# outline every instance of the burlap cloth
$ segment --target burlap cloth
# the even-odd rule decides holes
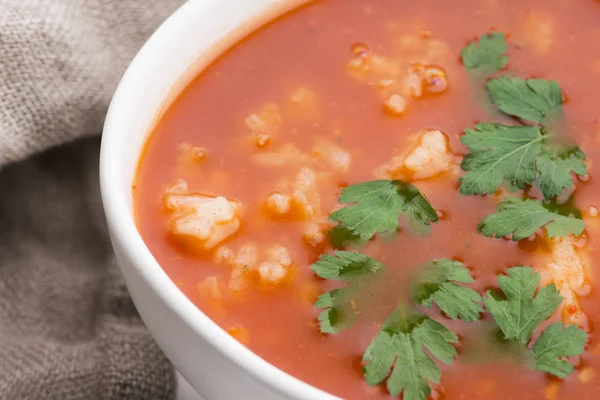
[[[129,297],[114,262],[106,232],[98,191],[98,138],[110,98],[129,61],[149,35],[182,1],[178,0],[0,0],[0,399],[21,400],[68,399],[170,399],[175,397],[175,376],[172,368],[143,326]]]

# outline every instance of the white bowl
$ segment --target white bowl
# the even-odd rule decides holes
[[[105,124],[102,141],[100,164],[102,198],[115,253],[129,290],[143,320],[157,342],[179,371],[197,391],[207,399],[247,399],[270,400],[291,399],[332,400],[336,398],[309,385],[281,371],[245,348],[202,313],[172,282],[149,251],[138,232],[132,212],[132,184],[143,145],[155,122],[174,97],[200,70],[208,65],[224,50],[262,24],[308,0],[190,0],[169,18],[152,36],[134,59],[124,76],[113,98]]]

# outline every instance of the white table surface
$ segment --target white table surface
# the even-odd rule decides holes
[[[177,396],[177,400],[206,400],[195,391],[179,373],[177,373],[178,391]]]

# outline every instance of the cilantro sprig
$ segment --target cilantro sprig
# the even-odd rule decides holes
[[[569,145],[559,144],[554,129],[555,122],[562,117],[563,94],[559,84],[555,80],[537,79],[524,79],[512,76],[501,76],[487,81],[486,88],[490,99],[494,106],[506,116],[512,117],[522,124],[480,123],[473,129],[465,129],[465,136],[461,140],[469,150],[461,166],[466,173],[460,180],[460,192],[464,195],[482,195],[494,193],[504,182],[508,185],[523,190],[526,185],[535,185],[542,193],[546,200],[550,200],[573,187],[572,174],[584,175],[588,172],[584,161],[586,157],[582,150],[575,144]],[[483,71],[489,76],[507,65],[508,57],[505,53],[507,48],[504,35],[500,33],[491,33],[482,36],[475,42],[469,44],[461,53],[464,66],[469,71]]]
[[[419,265],[411,276],[409,294],[387,318],[364,353],[364,375],[369,386],[385,383],[392,397],[402,395],[404,400],[425,400],[431,393],[431,385],[441,381],[440,363],[452,364],[457,356],[455,345],[459,337],[420,307],[432,309],[434,302],[445,317],[475,323],[485,311],[492,317],[503,345],[507,343],[513,357],[527,361],[530,368],[565,379],[574,369],[568,358],[583,353],[588,335],[580,327],[554,323],[542,329],[547,319],[556,312],[563,300],[553,283],[540,288],[540,274],[527,267],[510,267],[505,275],[498,276],[499,290],[488,290],[484,297],[467,286],[474,279],[461,262],[444,258]],[[461,164],[466,173],[460,178],[460,192],[464,195],[493,193],[503,185],[521,190],[532,184],[543,194],[545,201],[512,197],[505,198],[497,207],[497,212],[484,218],[477,228],[484,236],[511,237],[514,242],[528,237],[543,228],[548,236],[580,235],[585,227],[578,211],[570,212],[565,205],[558,206],[551,200],[573,186],[572,174],[586,175],[585,154],[577,145],[566,146],[557,141],[556,122],[562,115],[562,90],[556,81],[502,76],[488,81],[486,88],[493,106],[512,120],[511,124],[485,122],[465,131],[462,141],[469,151]],[[330,220],[338,223],[330,233],[331,242],[338,248],[365,243],[375,236],[398,232],[402,221],[405,230],[420,232],[439,219],[426,197],[413,185],[398,180],[376,180],[344,188],[338,201],[345,206],[332,214]],[[321,333],[335,334],[351,327],[356,319],[355,303],[363,286],[382,276],[385,266],[375,259],[359,253],[339,250],[330,255],[323,255],[311,267],[320,278],[349,283],[319,296],[315,306],[320,309],[319,318]],[[508,62],[506,41],[503,34],[490,32],[467,46],[461,54],[464,66],[477,77],[484,79],[505,67]]]
[[[547,203],[565,191],[573,188],[573,174],[587,175],[586,154],[575,144],[566,145],[556,138],[563,134],[555,132],[558,120],[562,117],[563,94],[559,84],[555,80],[537,79],[524,79],[512,76],[501,76],[488,81],[486,87],[492,104],[506,116],[515,119],[513,124],[490,122],[479,123],[472,129],[466,129],[461,141],[469,149],[460,166],[466,172],[460,179],[460,193],[464,195],[483,195],[495,193],[503,184],[509,188],[524,189],[529,185],[537,187]],[[534,200],[510,198],[499,204],[497,213],[485,217],[478,227],[482,234],[499,238],[511,235],[513,240],[517,241],[528,237],[544,226],[549,237],[557,236],[580,235],[584,229],[583,221],[576,216],[561,214],[550,208],[549,204]],[[473,42],[462,51],[463,63],[468,70],[486,68],[492,73],[507,65],[505,37],[491,34],[480,37],[478,46]]]
[[[360,283],[381,273],[385,270],[385,266],[373,258],[359,253],[344,251],[337,251],[332,255],[324,254],[310,267],[321,278],[348,282],[352,284],[325,293],[319,296],[315,304],[315,308],[324,309],[318,316],[321,332],[335,334],[352,326],[355,321],[355,314],[352,308],[353,301],[358,292]]]
[[[435,302],[446,315],[453,319],[460,319],[469,322],[478,320],[483,309],[479,303],[483,300],[475,290],[458,284],[462,283],[472,283],[473,279],[468,269],[464,267],[462,263],[451,259],[438,259],[422,265],[416,269],[415,275],[411,281],[410,292],[411,298],[416,304],[420,304],[427,308],[431,307]]]
[[[562,322],[555,323],[547,327],[540,335],[531,348],[527,347],[530,342],[534,332],[548,317],[554,313],[563,300],[553,283],[537,290],[540,283],[540,274],[527,267],[514,267],[509,269],[507,275],[498,276],[498,283],[505,297],[488,290],[484,303],[488,311],[492,316],[500,328],[506,340],[520,345],[531,359],[531,367],[536,370],[549,373],[564,379],[575,369],[565,358],[578,355],[583,353],[587,338],[586,332],[574,325],[565,327]]]
[[[434,359],[442,362],[451,365],[457,354],[456,350],[452,344],[457,342],[458,338],[442,324],[418,312],[409,306],[402,304],[389,315],[378,334],[368,347],[363,356],[365,378],[369,385],[376,385],[387,379],[386,383],[389,393],[393,396],[403,395],[404,400],[425,400],[431,393],[430,382],[439,383],[441,378],[441,371]]]
[[[461,140],[469,150],[460,167],[467,172],[460,180],[460,192],[464,195],[475,194],[479,195],[490,194],[496,191],[504,181],[522,190],[527,185],[534,184],[540,189],[546,200],[550,200],[566,189],[571,189],[573,185],[572,172],[582,176],[588,172],[584,161],[586,157],[579,147],[560,145],[555,142],[554,135],[545,124],[557,118],[562,112],[562,94],[557,82],[540,79],[528,79],[500,77],[490,81],[487,86],[492,101],[500,110],[509,115],[528,121],[535,125],[506,125],[498,123],[480,123],[473,129],[466,129],[465,134]]]
[[[583,232],[585,227],[582,219],[574,215],[563,215],[552,209],[546,204],[540,201],[529,199],[524,199],[513,197],[509,197],[498,204],[496,213],[486,216],[478,226],[479,232],[488,237],[493,236],[501,238],[512,235],[512,241],[518,241],[529,237],[535,233],[540,228],[545,227],[548,237],[563,236],[567,236],[571,234],[578,236]]]
[[[480,74],[490,75],[505,67],[508,62],[508,56],[506,55],[507,47],[504,33],[492,32],[491,33],[480,36],[477,41],[472,42],[461,51],[461,56],[464,66],[470,71],[474,71]]]
[[[473,129],[466,129],[461,141],[470,151],[463,160],[461,166],[467,173],[460,178],[460,192],[464,195],[476,194],[481,195],[494,193],[505,180],[519,189],[523,189],[526,184],[530,184],[534,181],[536,174],[535,162],[537,157],[542,153],[542,146],[544,138],[539,127],[529,126],[508,126],[496,123],[480,123]]]
[[[409,226],[414,225],[415,221],[422,226],[428,226],[433,222],[438,222],[437,213],[430,203],[416,187],[398,180],[374,180],[346,187],[339,198],[339,202],[347,206],[331,214],[330,220],[339,223],[330,233],[330,237],[336,246],[343,247],[351,243],[363,243],[369,240],[377,233],[384,234],[399,231],[399,220],[402,215],[408,216],[412,222]]]
[[[562,114],[562,92],[558,83],[554,80],[536,79],[524,79],[516,77],[510,77],[502,76],[488,81],[487,88],[494,104],[502,111],[506,114],[534,123],[545,124],[556,114]]]
[[[539,188],[548,201],[566,189],[573,187],[572,172],[581,175],[586,174],[585,155],[577,146],[569,148],[552,143],[551,136],[538,126],[510,126],[497,123],[479,123],[472,129],[466,129],[461,141],[470,151],[465,157],[461,166],[467,173],[460,178],[460,192],[464,195],[476,194],[481,195],[494,193],[504,181],[517,188],[522,189],[536,181]]]
[[[573,325],[565,327],[562,323],[554,323],[546,328],[536,341],[531,350],[534,360],[534,367],[536,370],[549,373],[563,379],[567,377],[574,370],[573,366],[564,358],[579,355],[584,352],[584,346],[587,339],[587,334],[577,326]]]
[[[553,313],[563,300],[553,283],[536,291],[540,282],[540,275],[528,267],[514,267],[509,269],[507,275],[500,275],[497,281],[506,299],[502,298],[492,291],[487,291],[487,296],[484,300],[484,304],[502,331],[506,339],[516,341],[525,346],[529,342],[535,329]]]
[[[387,388],[393,396],[404,392],[404,399],[425,400],[431,391],[430,382],[439,383],[441,372],[434,359],[451,365],[457,353],[452,345],[458,338],[442,324],[419,312],[413,307],[401,300],[397,309],[389,315],[378,334],[366,350],[363,359],[365,363],[364,374],[368,384],[375,385],[387,380]],[[360,297],[361,286],[370,283],[373,278],[381,277],[386,268],[376,259],[359,253],[337,250],[333,255],[323,255],[311,267],[320,278],[349,282],[347,286],[324,293],[317,300],[315,307],[321,309],[318,319],[322,333],[335,334],[351,327],[356,322],[356,311],[353,306]],[[437,259],[416,267],[410,283],[410,300],[416,305],[431,308],[434,302],[449,318],[471,322],[477,320],[483,310],[480,304],[482,299],[478,292],[462,285],[474,281],[470,273],[460,262],[449,259]]]
[[[572,173],[579,175],[587,175],[587,167],[584,161],[586,157],[585,153],[577,146],[571,147],[566,147],[561,145],[547,146],[546,151],[537,158],[536,165],[538,184],[540,189],[548,200],[573,187]]]

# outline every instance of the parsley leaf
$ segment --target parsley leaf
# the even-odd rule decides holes
[[[492,292],[488,291],[484,304],[500,328],[504,336],[510,342],[517,342],[526,353],[524,355],[532,359],[531,367],[536,370],[549,373],[564,379],[575,369],[565,358],[581,354],[586,343],[587,335],[585,331],[574,325],[566,327],[560,322],[549,325],[537,339],[529,351],[527,347],[536,328],[543,322],[556,310],[563,300],[553,283],[541,288],[535,293],[540,281],[540,274],[527,267],[515,267],[508,270],[508,276],[498,276],[499,286],[506,296],[505,300],[497,298]]]
[[[545,226],[548,237],[561,236],[566,236],[572,233],[578,237],[583,231],[585,227],[582,219],[572,216],[565,216],[551,210],[540,201],[529,199],[522,199],[514,197],[508,197],[497,205],[497,213],[486,216],[478,226],[479,231],[485,236],[489,237],[493,235],[497,238],[502,238],[512,234],[512,241],[518,241],[528,237],[535,233],[539,229]]]
[[[542,123],[548,120],[551,116],[561,112],[562,98],[562,93],[559,85],[555,80],[535,79],[524,79],[516,77],[505,77],[503,76],[489,81],[487,87],[493,101],[498,108],[506,114],[536,123]]]
[[[315,304],[315,308],[324,309],[318,317],[321,333],[335,334],[351,327],[355,321],[355,314],[351,307],[352,301],[356,293],[356,287],[352,285],[324,293],[319,296]]]
[[[532,349],[535,363],[534,366],[536,370],[550,373],[560,378],[564,379],[573,371],[573,367],[565,358],[571,356],[575,356],[581,354],[586,343],[587,336],[586,332],[574,325],[569,326],[565,328],[562,322],[558,322],[547,327],[536,341]]]
[[[539,187],[546,199],[550,199],[558,195],[565,189],[570,189],[573,185],[572,172],[581,175],[587,174],[587,168],[585,162],[586,156],[580,148],[576,146],[574,148],[568,149],[561,149],[555,152],[542,154],[536,161],[536,168],[538,172]]]
[[[540,127],[532,126],[509,126],[496,123],[479,123],[472,129],[466,129],[461,141],[470,151],[463,160],[461,168],[468,172],[460,178],[460,192],[464,195],[478,194],[479,195],[490,194],[497,190],[504,181],[508,185],[521,189],[538,179],[538,185],[544,196],[548,200],[558,195],[565,189],[570,189],[573,185],[572,172],[581,175],[586,174],[585,155],[577,146],[569,149],[549,143],[550,135],[544,135]]]
[[[506,66],[508,62],[508,56],[505,55],[507,48],[504,34],[495,32],[483,35],[475,42],[470,43],[467,47],[462,50],[461,54],[463,63],[468,70],[479,70],[488,75],[492,74]]]
[[[476,194],[481,195],[490,194],[497,190],[505,179],[512,185],[522,189],[527,184],[533,183],[536,174],[535,161],[542,151],[542,144],[544,137],[541,132],[540,128],[531,126],[508,126],[496,123],[481,123],[476,125],[475,129],[466,129],[461,141],[470,151],[463,160],[461,168],[468,172],[460,178],[460,192],[464,195]]]
[[[466,155],[461,166],[467,173],[460,180],[460,192],[464,195],[476,194],[480,195],[491,194],[504,182],[509,186],[524,189],[525,185],[537,184],[547,201],[573,186],[572,173],[586,175],[585,154],[576,146],[569,148],[551,143],[553,126],[558,116],[562,116],[563,95],[559,84],[553,80],[523,78],[502,76],[488,81],[486,87],[493,104],[503,113],[533,124],[525,126],[509,126],[497,123],[481,123],[471,130],[467,129],[461,141],[467,146],[470,152]],[[491,74],[504,67],[509,60],[505,53],[507,48],[504,35],[500,33],[490,33],[479,38],[478,42],[470,43],[461,53],[464,65],[469,70],[483,70]]]
[[[342,191],[339,201],[344,204],[351,204],[331,214],[330,220],[340,223],[329,233],[333,241],[340,240],[347,242],[355,241],[362,242],[370,240],[377,232],[382,233],[397,232],[399,228],[399,218],[404,213],[408,213],[420,220],[422,225],[428,225],[439,220],[436,212],[428,201],[415,186],[396,180],[375,180],[346,187]]]
[[[474,282],[468,269],[463,267],[462,263],[449,259],[438,259],[425,264],[419,267],[415,276],[411,282],[410,294],[413,301],[430,309],[434,301],[443,312],[453,319],[461,319],[468,322],[476,321],[483,310],[479,303],[483,300],[475,290],[457,284]]]
[[[374,258],[359,253],[344,251],[336,251],[333,255],[323,254],[320,259],[311,266],[312,270],[322,278],[343,281],[355,282],[371,274],[378,273],[386,268]]]
[[[344,251],[337,251],[332,255],[323,254],[311,267],[314,272],[322,278],[327,279],[350,282],[355,284],[327,292],[319,296],[314,306],[325,310],[320,313],[319,317],[321,332],[326,333],[337,333],[354,325],[355,313],[351,306],[358,289],[357,282],[362,281],[367,277],[374,276],[384,271],[385,267],[375,259],[362,254]]]
[[[430,382],[439,383],[441,376],[441,370],[432,357],[447,364],[451,365],[457,353],[452,344],[458,341],[456,336],[443,325],[407,306],[402,305],[388,316],[380,331],[364,353],[363,361],[367,363],[363,372],[369,385],[376,385],[387,379],[387,386],[389,393],[393,396],[403,395],[403,400],[425,400],[431,393]]]
[[[563,300],[553,283],[542,288],[534,295],[540,282],[540,275],[531,268],[519,266],[508,269],[508,276],[500,275],[497,282],[507,299],[497,299],[491,291],[487,291],[487,296],[484,300],[484,304],[502,331],[506,339],[515,340],[524,345],[528,343],[535,329],[555,311]]]
[[[332,228],[328,233],[329,238],[331,243],[335,249],[343,249],[350,245],[354,243],[362,243],[361,237],[359,234],[347,228],[343,224],[339,224]]]

